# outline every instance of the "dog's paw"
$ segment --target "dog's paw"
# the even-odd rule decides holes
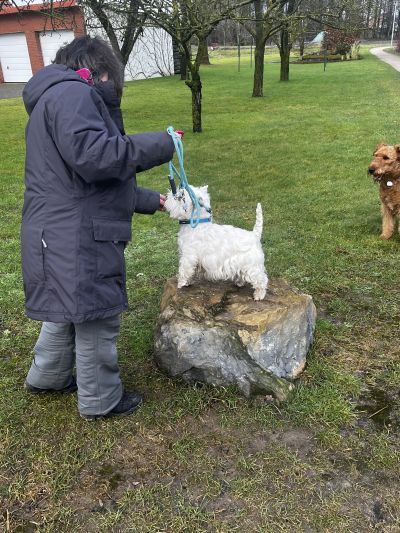
[[[266,290],[264,289],[256,289],[253,296],[254,298],[254,300],[259,301],[264,299],[266,294]]]
[[[188,282],[185,280],[178,280],[177,287],[180,288],[184,288],[182,287],[188,286]]]
[[[392,234],[386,234],[382,233],[380,236],[380,239],[385,240],[387,240],[391,238]]]

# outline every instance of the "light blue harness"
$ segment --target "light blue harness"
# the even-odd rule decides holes
[[[184,201],[184,197],[183,190],[186,190],[192,202],[192,211],[190,220],[179,220],[179,224],[190,224],[191,228],[196,228],[199,223],[210,222],[212,221],[211,209],[199,201],[191,186],[189,185],[184,167],[184,153],[182,140],[175,132],[171,125],[167,130],[168,134],[172,137],[179,164],[179,172],[171,160],[169,163],[169,175],[168,177],[173,195],[176,198]],[[204,207],[210,214],[210,218],[200,218],[201,207]],[[181,192],[177,192],[174,176],[175,174],[179,179],[179,188]]]

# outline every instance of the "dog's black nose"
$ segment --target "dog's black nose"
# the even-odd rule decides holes
[[[369,167],[368,170],[369,174],[372,174],[373,175],[375,171],[375,169],[371,167]]]

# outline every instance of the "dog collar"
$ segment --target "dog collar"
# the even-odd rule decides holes
[[[198,220],[198,223],[203,223],[210,222],[213,220],[210,218],[202,218]],[[191,221],[189,220],[179,220],[179,224],[183,224],[187,225],[191,223]]]

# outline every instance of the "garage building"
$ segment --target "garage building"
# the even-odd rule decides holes
[[[21,12],[15,7],[3,7],[0,11],[0,82],[26,82],[38,70],[44,66],[49,64],[54,57],[57,50],[63,43],[69,42],[76,36],[84,35],[84,19],[80,9],[72,0],[68,2],[53,2],[53,10],[62,7],[62,27],[54,29],[49,15],[40,4],[34,4]]]

